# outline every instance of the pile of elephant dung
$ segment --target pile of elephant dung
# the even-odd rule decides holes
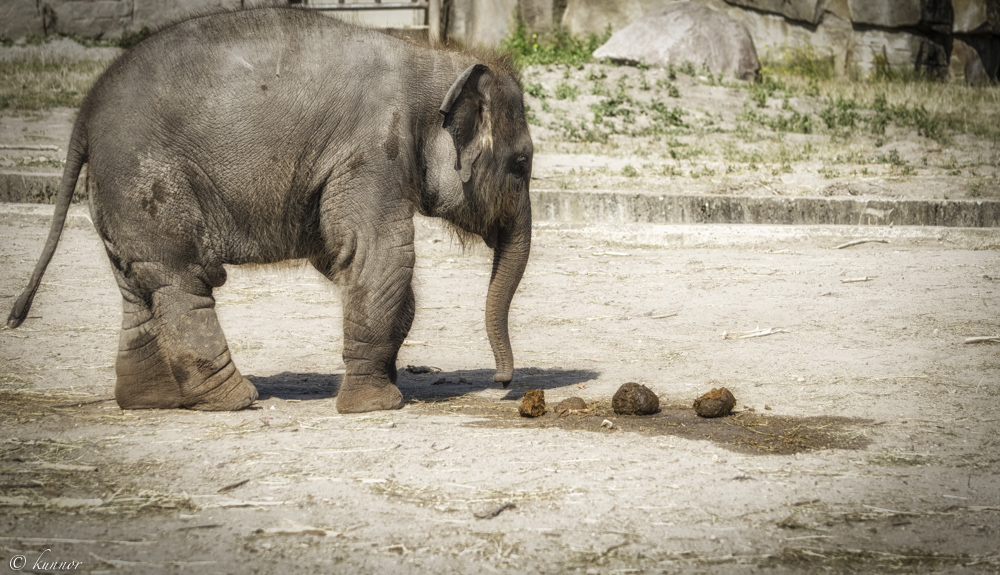
[[[533,389],[526,392],[519,407],[519,412],[522,417],[528,417],[532,418],[544,415],[546,411],[544,395],[544,391],[540,389]]]
[[[630,382],[622,385],[614,395],[612,401],[612,407],[615,413],[621,415],[650,415],[659,410],[659,399],[655,393],[643,385],[634,382]]]
[[[554,411],[558,414],[565,412],[577,412],[586,410],[588,406],[582,398],[574,396],[565,399],[561,401],[554,406]]]
[[[736,404],[736,400],[733,395],[727,388],[723,387],[718,389],[714,388],[709,392],[698,398],[694,402],[694,408],[698,416],[708,418],[723,417],[731,413]]]

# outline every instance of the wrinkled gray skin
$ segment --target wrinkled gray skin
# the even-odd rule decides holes
[[[413,320],[414,211],[448,220],[463,233],[481,236],[495,253],[486,307],[486,325],[497,363],[496,381],[508,385],[514,372],[506,318],[529,255],[531,218],[528,191],[533,153],[518,80],[503,63],[479,61],[468,55],[424,48],[303,10],[268,8],[201,17],[175,25],[145,40],[119,58],[96,83],[76,119],[49,240],[29,285],[8,317],[8,327],[20,326],[56,245],[81,166],[87,162],[92,221],[103,240],[125,303],[117,364],[116,400],[122,408],[242,409],[257,399],[256,389],[235,367],[215,313],[213,291],[227,280],[223,264],[263,264],[304,257],[324,275],[343,286],[345,375],[336,400],[340,413],[401,408],[404,399],[396,386],[396,356]]]

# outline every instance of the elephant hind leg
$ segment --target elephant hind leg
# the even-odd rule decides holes
[[[170,277],[156,264],[132,264],[128,277],[116,271],[124,300],[124,316],[116,365],[117,379],[115,393],[117,402],[123,409],[166,408],[180,407],[203,410],[238,410],[249,406],[258,397],[255,387],[239,373],[232,360],[214,309],[215,302],[207,282],[194,277]]]

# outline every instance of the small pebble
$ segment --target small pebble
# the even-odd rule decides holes
[[[395,427],[397,425],[393,422],[389,422],[382,424],[380,427],[384,429],[390,429]]]
[[[606,428],[611,429],[615,426],[614,425],[610,420],[604,419],[601,425],[602,428]]]

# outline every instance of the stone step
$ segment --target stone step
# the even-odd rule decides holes
[[[538,221],[603,223],[816,225],[921,226],[983,228],[1000,228],[1000,200],[895,199],[850,197],[816,197],[705,195],[661,195],[597,190],[589,191],[566,191],[536,190],[531,193],[533,220]],[[35,172],[0,172],[0,202],[53,204],[62,174]],[[81,176],[74,199],[77,203],[86,197]]]

